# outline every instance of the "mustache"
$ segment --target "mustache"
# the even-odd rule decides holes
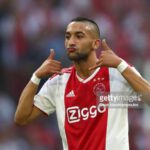
[[[67,48],[68,51],[73,51],[71,50],[76,51],[77,49],[77,47],[73,46]]]
[[[75,46],[71,46],[67,47],[67,49],[77,49],[77,47]]]

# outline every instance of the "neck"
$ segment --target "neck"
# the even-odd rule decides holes
[[[95,52],[91,52],[91,53],[87,59],[86,60],[74,61],[74,64],[78,75],[83,79],[84,79],[90,76],[95,70],[91,70],[90,72],[89,68],[95,65],[97,61],[96,53]]]

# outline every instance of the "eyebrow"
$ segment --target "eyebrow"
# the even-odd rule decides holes
[[[75,31],[75,34],[84,34],[85,36],[85,33],[81,31]],[[71,33],[67,31],[65,34],[69,34]]]

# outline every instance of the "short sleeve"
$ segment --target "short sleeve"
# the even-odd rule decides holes
[[[35,106],[48,115],[52,114],[55,110],[55,104],[57,92],[57,76],[51,79],[48,79],[42,87],[38,93],[38,94],[35,95],[34,100],[34,106]]]
[[[123,96],[122,100],[123,98],[123,100],[126,99],[126,101],[125,101],[126,103],[127,99],[139,98],[139,93],[137,93],[129,83],[117,69],[113,68],[111,68],[110,71],[110,87],[111,93],[112,95]],[[133,71],[139,76],[141,76],[139,72],[133,67],[132,66]]]

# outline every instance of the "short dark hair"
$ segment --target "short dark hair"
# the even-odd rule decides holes
[[[94,24],[94,26],[99,37],[100,37],[100,30],[96,22],[88,18],[82,17],[77,17],[73,19],[69,22],[88,22],[92,24],[93,26]]]

